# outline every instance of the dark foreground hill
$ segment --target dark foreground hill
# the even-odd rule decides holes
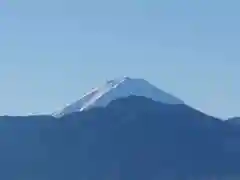
[[[239,179],[240,175],[240,128],[204,114],[184,105],[168,105],[156,102],[145,97],[131,97],[114,101],[105,108],[97,108],[84,112],[71,114],[58,119],[48,116],[10,117],[0,117],[0,179],[9,180],[190,180]]]

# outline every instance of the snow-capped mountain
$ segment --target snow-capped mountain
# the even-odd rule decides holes
[[[53,113],[53,116],[57,117],[61,117],[68,114],[85,110],[95,107],[103,107],[107,106],[110,102],[119,98],[127,97],[132,95],[137,96],[143,96],[151,99],[156,101],[168,104],[183,104],[185,103],[181,100],[159,89],[143,79],[135,79],[127,77],[115,79],[106,82],[102,87],[96,88],[89,92],[84,95],[77,101],[67,106],[63,109],[58,112]]]

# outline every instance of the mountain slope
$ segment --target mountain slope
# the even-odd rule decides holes
[[[126,98],[121,98],[113,101],[105,107],[92,108],[88,110],[69,114],[59,119],[50,116],[20,117],[0,117],[0,141],[1,147],[0,160],[0,179],[12,180],[27,179],[62,180],[70,179],[75,180],[156,180],[160,179],[169,180],[207,180],[218,179],[229,180],[233,177],[240,178],[240,147],[240,131],[220,120],[197,111],[183,104],[165,104],[143,97],[130,96]]]
[[[134,79],[127,77],[123,77],[123,78],[111,80],[109,81],[101,87],[100,88],[96,88],[91,91],[90,92],[85,94],[81,99],[59,111],[59,112],[54,113],[53,116],[58,117],[60,117],[70,113],[75,112],[86,110],[90,108],[97,107],[106,107],[110,102],[119,98],[126,97],[133,95],[138,96],[143,96],[163,103],[172,104],[183,104],[185,103],[181,100],[159,89],[152,85],[148,82],[142,79]]]

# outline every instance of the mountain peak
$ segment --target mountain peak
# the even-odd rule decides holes
[[[106,84],[110,85],[114,87],[114,86],[118,85],[127,81],[134,80],[132,78],[125,76],[122,77],[113,79],[107,81]]]
[[[60,117],[70,113],[77,112],[89,109],[95,107],[106,107],[110,102],[119,98],[127,97],[132,96],[143,96],[151,99],[156,101],[168,104],[183,104],[185,103],[181,100],[159,89],[151,84],[147,80],[141,79],[131,78],[127,76],[122,77],[113,79],[108,81],[102,86],[98,88],[95,88],[91,91],[82,96],[79,100],[67,106],[62,110],[53,114],[56,117]]]

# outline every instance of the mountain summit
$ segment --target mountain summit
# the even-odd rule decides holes
[[[87,110],[94,107],[103,107],[107,106],[110,102],[119,98],[122,98],[130,96],[143,96],[151,99],[155,101],[161,102],[167,104],[183,104],[185,103],[181,100],[159,89],[145,80],[143,79],[134,79],[126,76],[122,78],[118,78],[111,80],[107,81],[104,85],[98,88],[95,88],[91,91],[82,96],[79,100],[67,106],[63,109],[57,112],[52,115],[56,117],[61,117],[67,114],[80,111]]]

